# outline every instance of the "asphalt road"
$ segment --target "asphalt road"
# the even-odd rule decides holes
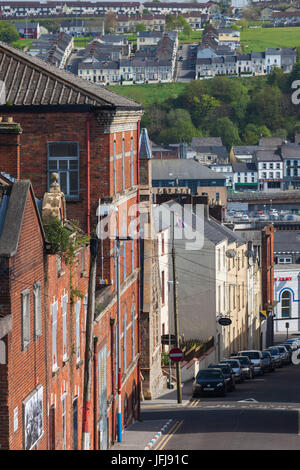
[[[168,404],[143,407],[142,418],[146,420],[157,419],[173,419],[173,425],[165,436],[158,441],[153,450],[300,450],[300,366],[285,366],[272,373],[267,373],[252,380],[237,385],[235,391],[227,393],[225,398],[212,397],[196,399],[192,399],[192,382],[185,384],[183,388],[183,400],[191,399],[187,406],[168,407]],[[170,399],[176,397],[176,390],[170,394]]]

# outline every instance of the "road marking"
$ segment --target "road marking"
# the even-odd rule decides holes
[[[244,402],[249,402],[258,403],[258,401],[253,398],[249,398],[247,399],[238,401],[239,403]]]
[[[188,405],[189,407],[193,407],[197,406],[200,402],[200,399],[194,399],[193,401],[192,399]]]
[[[172,427],[169,430],[167,434],[162,440],[159,444],[154,450],[162,450],[170,439],[176,433],[183,423],[183,419],[182,421],[176,421]]]

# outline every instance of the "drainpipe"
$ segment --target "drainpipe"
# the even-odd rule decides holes
[[[138,300],[138,304],[137,308],[138,314],[138,354],[140,354],[140,232],[137,240],[138,248],[137,252],[138,262],[138,269],[139,267],[138,276],[138,294],[137,296]],[[139,184],[140,184],[139,161],[139,151],[140,129],[140,120],[137,125],[137,183],[138,187],[137,198],[138,209],[139,211],[140,197],[140,188]],[[138,419],[140,419],[140,407],[141,385],[141,375],[140,360],[139,356],[138,363],[137,377],[138,391]]]
[[[90,116],[86,121],[86,144],[87,164],[87,193],[87,234],[90,235],[90,183]]]

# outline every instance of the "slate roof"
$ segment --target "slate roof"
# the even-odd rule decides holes
[[[260,150],[256,151],[254,159],[259,162],[268,162],[281,161],[281,157],[278,151],[277,151],[273,149],[262,149],[264,150]]]
[[[1,225],[0,248],[0,257],[8,257],[13,256],[17,252],[22,226],[23,219],[26,207],[27,198],[30,191],[34,202],[35,200],[30,180],[20,180],[14,182],[12,185],[10,194],[8,197],[7,207],[3,208],[2,203],[0,207],[1,215]],[[45,238],[43,227],[37,208],[36,211],[43,237]]]
[[[41,60],[4,43],[0,41],[0,80],[4,82],[6,95],[5,101],[17,106],[44,105],[79,105],[85,104],[95,106],[107,106],[113,108],[126,108],[139,110],[142,109],[141,105],[130,99],[121,96],[114,92],[108,90],[104,87],[100,87],[67,71],[60,69]]]
[[[152,158],[152,154],[151,143],[149,138],[147,129],[142,127],[140,135],[139,148],[139,158],[142,159],[150,159]]]
[[[284,139],[283,138],[273,137],[262,137],[259,141],[259,146],[264,147],[272,148],[276,148],[283,143]]]
[[[232,165],[233,171],[236,172],[253,172],[257,171],[256,165],[255,163],[241,162],[233,162]]]
[[[281,153],[282,159],[297,158],[299,159],[300,157],[300,145],[296,144],[285,144],[287,145],[282,145],[281,149]]]
[[[233,151],[236,156],[243,155],[249,155],[249,156],[253,155],[256,150],[260,150],[258,146],[233,146]]]
[[[295,230],[287,230],[279,231],[274,232],[274,252],[278,253],[281,252],[291,253],[294,252],[300,252],[300,232]]]
[[[155,160],[152,160],[152,180],[173,180],[177,178],[180,179],[201,180],[199,179],[207,180],[211,179],[212,180],[224,180],[227,178],[223,175],[215,172],[208,167],[199,163],[192,159],[159,159]]]
[[[195,137],[191,139],[193,140],[192,141],[191,145],[192,147],[207,146],[223,146],[222,140],[221,137],[205,137],[201,138]]]

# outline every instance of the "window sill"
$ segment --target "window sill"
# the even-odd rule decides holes
[[[58,278],[62,277],[65,273],[65,271],[61,270],[59,270],[58,273]]]
[[[76,368],[78,369],[82,366],[83,362],[83,360],[81,360],[77,363],[76,364]]]

